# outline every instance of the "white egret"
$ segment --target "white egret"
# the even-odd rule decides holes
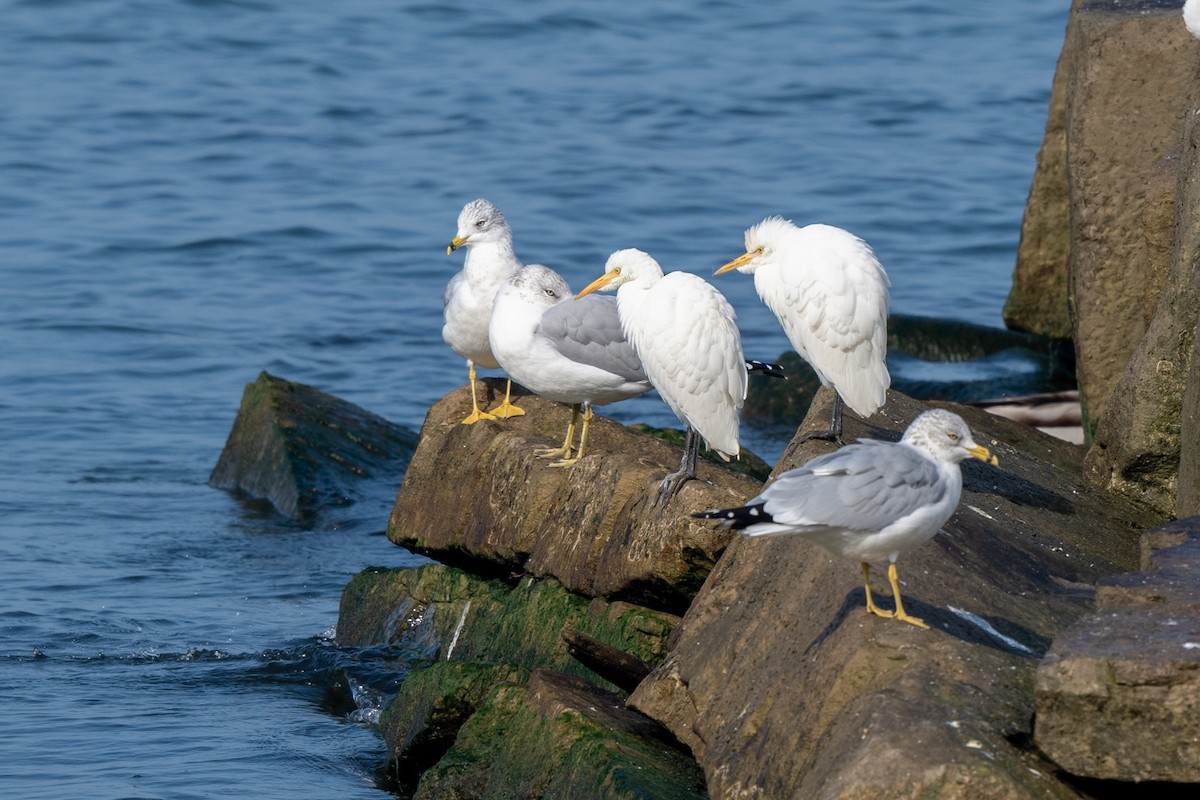
[[[962,486],[961,461],[974,457],[996,466],[998,460],[984,447],[976,444],[966,423],[953,412],[939,409],[923,412],[908,427],[899,443],[864,440],[811,460],[802,467],[781,473],[766,489],[742,507],[701,512],[692,516],[724,520],[720,527],[733,528],[751,536],[798,534],[838,555],[860,560],[865,584],[867,612],[928,628],[922,620],[908,615],[903,608],[895,563],[898,555],[932,538],[958,507]],[[889,560],[888,575],[895,602],[895,613],[876,608],[870,589],[868,561]]]
[[[1200,38],[1200,0],[1186,0],[1183,6],[1182,14],[1185,25],[1190,33],[1196,38]]]
[[[504,402],[490,413],[479,409],[476,392],[476,365],[488,368],[500,367],[490,348],[488,329],[495,295],[501,284],[511,275],[522,267],[513,250],[511,230],[505,217],[494,205],[485,199],[477,199],[465,205],[459,215],[457,232],[447,248],[447,255],[464,245],[468,248],[463,269],[450,280],[444,292],[444,315],[443,338],[456,353],[467,360],[473,407],[472,413],[462,420],[462,424],[471,424],[480,420],[522,415],[524,411],[510,402],[512,380],[508,381]]]
[[[492,352],[510,378],[542,397],[573,406],[563,447],[538,451],[539,457],[562,457],[549,466],[564,467],[576,463],[585,453],[593,404],[602,405],[636,396],[652,389],[635,351],[622,332],[615,298],[592,295],[575,300],[567,283],[556,271],[541,265],[528,265],[508,278],[497,292],[489,329]],[[578,449],[573,451],[572,440],[582,410],[583,420]]]
[[[799,227],[779,217],[770,217],[745,231],[746,253],[715,271],[716,276],[735,269],[753,276],[759,297],[778,318],[794,349],[813,367],[822,384],[836,390],[830,429],[802,437],[836,439],[841,435],[842,400],[863,418],[871,415],[884,404],[890,377],[885,362],[889,279],[874,253],[863,240],[840,228],[818,224]]]
[[[662,508],[686,481],[695,477],[700,435],[709,447],[726,459],[739,455],[739,411],[744,403],[748,379],[735,312],[723,295],[699,276],[681,271],[664,275],[659,263],[640,250],[628,249],[612,253],[606,264],[606,272],[577,295],[579,299],[599,289],[616,290],[618,311],[622,328],[640,358],[647,377],[669,407],[689,428],[680,470],[665,477],[653,504]]]

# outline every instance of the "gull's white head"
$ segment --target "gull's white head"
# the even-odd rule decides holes
[[[663,271],[657,261],[643,251],[631,248],[614,252],[607,260],[605,274],[578,293],[577,298],[598,290],[613,291],[623,285],[638,281],[651,285],[663,277]]]
[[[732,261],[719,268],[714,274],[718,275],[734,270],[747,274],[752,274],[760,266],[774,258],[786,240],[789,234],[797,229],[793,223],[778,216],[772,216],[747,229],[744,236],[745,253]]]
[[[985,447],[975,444],[968,426],[960,416],[944,409],[933,409],[919,414],[903,433],[902,441],[927,452],[936,459],[946,463],[957,464],[969,458],[975,458],[995,466],[999,462]]]
[[[515,296],[527,305],[544,309],[549,308],[571,297],[571,290],[568,283],[555,271],[543,265],[530,264],[514,273],[500,289],[497,298]]]
[[[481,198],[470,202],[464,206],[458,218],[457,234],[452,240],[447,249],[448,254],[465,245],[470,247],[486,243],[507,241],[511,242],[512,234],[506,219],[497,207],[487,200]]]

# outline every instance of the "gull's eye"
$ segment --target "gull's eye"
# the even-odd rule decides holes
[[[959,434],[955,433],[949,433],[948,438],[953,442],[959,442],[960,438]]]
[[[546,295],[552,298],[557,297],[557,295],[555,291],[551,289],[546,289],[544,290]]]
[[[476,228],[483,228],[487,222],[486,218],[482,218],[477,220],[475,224]]]

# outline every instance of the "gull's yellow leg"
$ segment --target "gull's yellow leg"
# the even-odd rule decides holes
[[[473,409],[472,413],[462,420],[461,424],[472,424],[482,419],[488,419],[492,420],[496,419],[495,415],[481,410],[478,405],[476,394],[476,373],[473,361],[468,360],[469,372]]]
[[[562,446],[558,448],[547,448],[539,449],[534,451],[535,455],[542,458],[569,457],[572,451],[571,443],[574,437],[575,428],[580,410],[580,404],[573,404],[572,411],[565,438]]]
[[[574,464],[584,457],[590,423],[594,415],[590,404],[586,404],[584,408],[582,429],[581,429],[579,446],[573,458],[567,453],[564,458],[550,464],[551,467],[566,467]],[[576,405],[572,420],[574,423],[574,417],[578,412],[579,406]]]
[[[892,588],[896,606],[895,619],[912,624],[925,629],[929,629],[929,625],[922,620],[918,618],[907,615],[903,608],[898,581],[896,565],[893,562],[889,564],[888,573],[890,583]]]
[[[869,613],[885,618],[891,618],[894,616],[893,612],[883,611],[876,606],[873,600],[869,580],[869,564],[865,561],[860,563],[864,578],[866,601],[866,608]]]
[[[491,413],[499,417],[508,418],[524,415],[526,412],[521,408],[515,405],[510,402],[512,382],[510,378],[506,386],[506,392],[504,400],[500,405],[493,409]]]

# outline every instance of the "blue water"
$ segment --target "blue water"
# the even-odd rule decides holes
[[[206,485],[247,383],[262,369],[330,391],[417,430],[430,403],[465,381],[465,369],[440,341],[440,290],[462,259],[443,253],[462,203],[485,195],[507,212],[522,258],[554,265],[578,288],[597,275],[611,250],[636,245],[665,264],[706,274],[741,251],[741,230],[769,213],[845,226],[873,243],[893,279],[894,311],[999,324],[1069,2],[968,3],[865,0],[791,3],[677,2],[582,5],[561,0],[506,4],[194,0],[0,0],[0,765],[0,796],[18,798],[382,797],[372,776],[384,752],[368,721],[387,685],[359,693],[360,709],[349,714],[326,697],[339,670],[378,676],[378,654],[339,650],[329,642],[342,586],[361,567],[416,563],[381,535],[394,486],[382,486],[337,523],[306,530],[257,511]],[[716,280],[738,308],[749,354],[770,359],[788,343],[743,276]],[[674,423],[661,402],[647,396],[611,409],[620,420]],[[777,433],[747,429],[745,444],[770,459],[784,448]]]

